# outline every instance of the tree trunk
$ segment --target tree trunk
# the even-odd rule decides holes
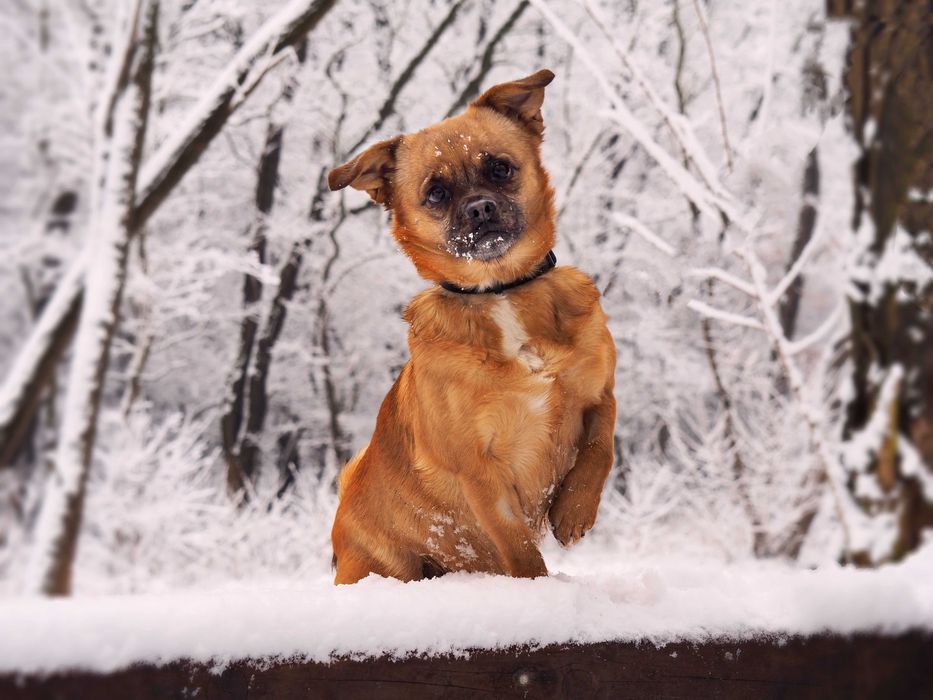
[[[820,176],[818,150],[815,146],[808,155],[803,178],[803,200],[798,219],[798,224],[791,252],[784,272],[790,271],[812,239],[817,218],[817,205],[820,192]],[[786,337],[790,339],[794,337],[800,303],[803,294],[804,277],[801,273],[790,285],[780,303],[779,316],[782,328]]]
[[[20,352],[0,390],[0,467],[12,464],[25,441],[31,424],[41,403],[44,388],[50,385],[55,375],[58,363],[71,341],[79,313],[84,271],[83,257],[73,265],[59,283],[48,303],[43,308],[41,314],[29,337]]]
[[[117,81],[100,123],[99,143],[102,180],[95,198],[92,233],[85,246],[87,280],[85,298],[78,324],[76,346],[70,370],[54,473],[50,476],[39,516],[28,585],[36,591],[51,595],[67,595],[70,591],[72,566],[82,515],[85,487],[94,447],[97,421],[113,333],[117,324],[126,271],[127,248],[131,232],[135,184],[146,130],[159,3],[140,0],[130,19],[130,35],[125,54],[114,53]]]
[[[724,430],[724,437],[731,451],[733,475],[737,497],[747,517],[752,533],[752,550],[755,557],[762,558],[773,555],[767,534],[763,527],[762,520],[752,499],[748,483],[748,474],[740,449],[736,429],[736,418],[734,404],[723,380],[719,365],[716,342],[712,330],[712,321],[708,318],[703,318],[701,322],[702,334],[708,362],[712,372],[721,408],[725,415]],[[707,294],[712,298],[714,285],[711,279],[707,284]]]
[[[249,372],[259,325],[256,306],[262,295],[262,282],[250,273],[244,276],[243,291],[244,317],[241,323],[239,347],[230,378],[227,398],[221,421],[222,445],[227,465],[227,478],[228,488],[231,493],[238,493],[247,481],[253,478],[254,464],[244,465],[242,460],[243,436],[242,432],[245,417],[246,395],[249,384]],[[266,261],[266,217],[272,210],[282,143],[282,127],[270,123],[259,164],[256,197],[258,216],[252,227],[253,231],[249,251],[263,265]]]
[[[930,3],[908,0],[828,1],[830,15],[854,19],[846,75],[852,131],[861,151],[855,170],[855,209],[853,223],[857,249],[850,297],[852,374],[854,394],[848,404],[844,437],[848,442],[846,465],[850,473],[850,488],[868,478],[876,487],[874,496],[858,497],[868,514],[894,513],[897,524],[896,538],[884,559],[898,559],[919,545],[923,528],[933,525],[933,268],[933,207],[928,194],[933,188],[933,43],[929,40],[933,18]],[[878,563],[879,557],[862,552],[856,561],[865,565]]]
[[[244,317],[241,323],[238,352],[230,376],[224,411],[220,421],[223,450],[227,467],[227,490],[232,494],[242,492],[246,483],[254,481],[261,456],[257,436],[250,436],[249,429],[256,422],[250,411],[252,407],[251,392],[254,388],[255,368],[252,377],[250,371],[256,351],[255,347],[259,326],[256,306],[261,299],[263,290],[262,281],[248,273],[244,277],[243,295]],[[255,196],[257,214],[249,250],[263,265],[266,261],[266,221],[273,209],[278,181],[285,127],[270,120],[257,169],[258,173]],[[298,83],[294,76],[283,88],[282,101],[287,104],[292,101]],[[304,63],[307,53],[307,41],[301,41],[296,50],[299,65]],[[262,400],[263,415],[259,422],[260,430],[264,420],[265,401]],[[265,392],[265,378],[260,383],[261,390]]]

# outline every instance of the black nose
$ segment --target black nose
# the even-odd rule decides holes
[[[487,198],[481,198],[467,202],[466,209],[467,216],[471,224],[475,227],[491,221],[496,213],[496,206],[495,202]]]

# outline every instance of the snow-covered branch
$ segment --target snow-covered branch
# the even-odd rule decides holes
[[[261,26],[249,39],[231,60],[177,127],[147,160],[140,173],[134,224],[138,227],[150,216],[184,175],[197,161],[231,116],[241,86],[255,83],[256,75],[265,75],[268,67],[267,61],[293,45],[316,27],[334,5],[337,0],[292,0]]]
[[[580,0],[591,18],[606,40],[613,48],[616,55],[672,133],[686,156],[692,162],[707,188],[725,201],[729,201],[731,197],[719,181],[714,166],[699,143],[688,120],[668,106],[616,35],[610,31],[608,20],[592,0]]]
[[[817,221],[815,231],[800,254],[782,278],[768,293],[767,299],[771,305],[777,304],[799,277],[818,247],[822,240],[823,228]]]
[[[744,315],[738,314],[713,307],[699,300],[689,300],[687,307],[705,317],[723,322],[759,330],[764,330],[763,324],[759,321],[755,319]]]
[[[60,282],[19,352],[0,389],[0,468],[9,464],[12,460],[27,428],[37,410],[42,391],[42,385],[55,371],[56,361],[70,340],[80,307],[79,303],[86,265],[86,258],[82,255],[74,262]]]
[[[692,0],[700,25],[709,58],[711,72],[715,88],[716,100],[727,167],[730,172],[733,168],[733,157],[722,94],[722,90],[712,40],[710,36],[708,20],[705,7],[699,0]]]
[[[819,326],[802,338],[789,342],[787,348],[790,355],[795,355],[800,353],[813,346],[825,338],[839,323],[845,309],[844,305],[840,303],[834,309],[820,324]]]
[[[605,116],[629,133],[649,154],[689,200],[704,214],[718,220],[720,211],[732,221],[741,219],[735,206],[710,190],[699,182],[654,139],[647,128],[631,111],[611,84],[599,62],[595,59],[588,48],[553,10],[545,0],[530,0],[531,4],[542,14],[558,33],[574,50],[596,81],[612,108]]]
[[[651,245],[666,255],[673,258],[678,252],[669,244],[658,236],[640,221],[634,217],[623,213],[617,212],[613,214],[613,218],[620,226],[630,229]]]
[[[755,296],[755,291],[752,284],[720,268],[708,267],[696,268],[689,272],[690,276],[718,280],[749,296]]]

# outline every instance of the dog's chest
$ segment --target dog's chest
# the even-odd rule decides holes
[[[513,358],[522,365],[532,374],[541,374],[545,367],[545,360],[533,344],[514,306],[507,297],[499,297],[492,308],[492,316],[501,334],[501,351],[506,357]],[[548,378],[542,375],[542,379]]]
[[[541,334],[541,322],[522,319],[522,313],[543,313],[543,308],[516,305],[506,297],[499,297],[490,308],[490,315],[499,330],[501,353],[513,370],[502,376],[494,398],[503,410],[492,413],[497,416],[496,425],[488,426],[495,437],[491,444],[506,456],[514,482],[512,486],[519,495],[525,515],[533,521],[543,517],[553,488],[572,465],[580,418],[580,402],[576,396],[577,390],[565,375],[580,359],[573,343],[559,343],[555,341],[556,332]],[[549,307],[544,317],[553,318],[553,314]]]

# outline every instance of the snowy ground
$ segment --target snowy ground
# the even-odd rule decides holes
[[[335,587],[323,576],[302,585],[278,581],[193,592],[52,599],[32,598],[0,599],[0,672],[45,672],[76,667],[107,672],[138,662],[162,663],[182,658],[219,665],[241,658],[297,657],[322,662],[336,655],[356,656],[461,653],[473,649],[571,642],[646,641],[660,645],[674,640],[748,639],[753,637],[877,631],[892,634],[912,629],[933,629],[933,546],[928,546],[902,564],[869,571],[841,567],[804,570],[775,563],[750,562],[729,564],[687,559],[625,562],[608,550],[598,557],[551,552],[552,576],[532,581],[460,574],[409,584],[372,577],[354,586]]]

